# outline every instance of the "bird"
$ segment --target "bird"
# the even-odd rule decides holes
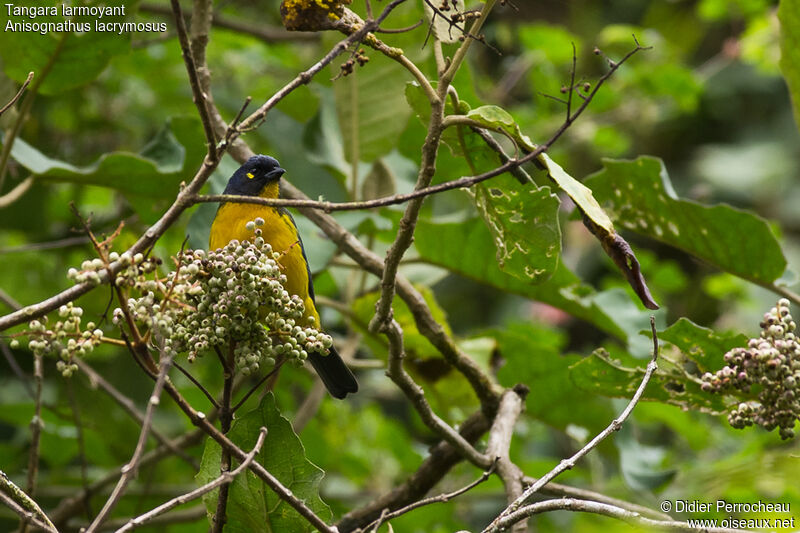
[[[252,232],[246,228],[246,223],[259,217],[263,219],[262,236],[276,252],[282,252],[282,256],[277,260],[286,278],[285,289],[291,294],[297,295],[304,303],[304,325],[319,328],[321,324],[315,302],[314,289],[305,249],[294,220],[285,208],[246,203],[222,202],[218,208],[210,230],[209,246],[211,250],[222,248],[235,239],[241,241],[252,239]],[[280,193],[280,179],[286,171],[275,158],[265,155],[257,155],[248,159],[230,178],[224,190],[224,194],[278,198]],[[312,352],[308,354],[308,359],[331,395],[339,400],[358,390],[358,384],[353,374],[332,345],[327,355]]]

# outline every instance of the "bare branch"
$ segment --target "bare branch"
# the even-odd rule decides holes
[[[20,198],[24,193],[28,191],[33,184],[34,178],[30,175],[11,190],[11,191],[0,197],[0,209],[10,205]]]
[[[398,386],[409,399],[426,425],[463,454],[466,459],[482,468],[487,469],[494,461],[488,456],[480,453],[463,437],[447,423],[435,414],[425,398],[423,389],[417,384],[413,380],[403,367],[402,362],[405,357],[403,342],[402,330],[397,322],[393,320],[385,333],[389,340],[389,361],[386,373]]]
[[[256,24],[250,24],[244,21],[228,18],[216,13],[212,17],[212,24],[217,27],[232,30],[238,33],[250,35],[268,43],[293,41],[310,42],[320,41],[320,36],[314,32],[304,32],[294,31],[290,32],[281,27],[268,26],[260,22]],[[165,6],[144,2],[139,5],[139,10],[164,15],[172,16],[172,10]],[[186,16],[193,17],[193,11],[183,10]]]
[[[393,512],[382,513],[379,519],[372,522],[366,526],[355,531],[361,531],[368,530],[377,531],[381,524],[421,507],[435,503],[442,503],[447,502],[467,492],[487,480],[495,470],[497,462],[493,462],[489,469],[485,470],[480,477],[467,485],[454,491],[422,499]]]
[[[594,449],[597,445],[614,432],[619,430],[623,422],[627,419],[642,396],[646,387],[654,373],[658,369],[657,361],[659,353],[659,348],[655,323],[655,317],[651,315],[651,325],[654,347],[652,358],[648,364],[641,383],[628,404],[621,414],[579,451],[569,458],[561,461],[557,466],[526,489],[524,493],[505,509],[488,527],[484,529],[482,533],[495,533],[504,529],[498,524],[510,514],[515,512],[534,494],[553,479],[565,471],[573,468],[577,461]]]
[[[206,138],[207,148],[207,157],[211,160],[216,160],[219,156],[216,146],[216,139],[207,105],[207,97],[203,88],[192,48],[187,32],[180,5],[179,0],[170,0],[175,19],[177,32],[193,96],[193,100],[200,116]]]
[[[33,418],[30,423],[31,433],[31,443],[29,452],[28,471],[26,485],[26,492],[31,498],[35,497],[39,466],[40,439],[43,423],[41,418],[42,398],[42,390],[44,377],[42,356],[39,354],[34,354],[34,375],[35,393],[34,397],[35,409]],[[23,518],[20,528],[21,533],[27,531],[28,522]]]
[[[250,466],[255,457],[260,451],[265,439],[268,430],[262,426],[255,445],[238,467],[231,471],[223,472],[219,477],[188,493],[177,497],[141,515],[131,519],[123,527],[118,529],[116,533],[122,533],[133,530],[142,525],[178,506],[194,500],[219,487],[230,483],[241,473]]]
[[[497,413],[491,427],[487,444],[487,455],[494,458],[498,475],[504,483],[507,500],[510,503],[516,500],[523,492],[523,479],[524,475],[521,469],[511,461],[509,451],[515,425],[524,408],[524,400],[530,390],[523,385],[518,385],[512,390],[507,390],[501,398]],[[523,532],[527,529],[522,522],[523,527],[513,526],[513,531]]]
[[[167,380],[167,375],[172,363],[172,353],[163,349],[163,340],[162,340],[161,353],[158,376],[148,403],[137,444],[130,461],[123,467],[121,476],[114,490],[99,513],[86,530],[86,533],[92,533],[97,530],[116,505],[122,496],[129,481],[137,475],[140,460],[144,452],[156,407],[160,404],[160,396]]]

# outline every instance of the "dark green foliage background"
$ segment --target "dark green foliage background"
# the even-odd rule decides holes
[[[606,59],[591,52],[596,45],[612,60],[633,48],[632,33],[651,50],[635,55],[602,89],[586,113],[548,153],[571,175],[587,185],[635,250],[660,310],[655,314],[668,358],[627,427],[559,480],[654,508],[664,499],[789,502],[800,510],[798,447],[760,429],[733,431],[719,413],[730,400],[701,393],[692,368],[715,369],[724,350],[757,333],[760,316],[776,301],[775,285],[794,282],[800,251],[799,139],[788,86],[798,95],[800,62],[792,36],[800,33],[800,6],[792,0],[779,7],[789,52],[779,64],[781,32],[777,2],[759,0],[513,2],[496,9],[483,31],[491,47],[474,44],[454,83],[462,102],[472,107],[499,105],[534,143],[546,140],[564,119],[564,106],[552,99],[567,82],[575,43],[578,79],[592,83],[609,68]],[[491,186],[504,189],[503,201],[486,206],[459,190],[428,198],[403,273],[421,286],[435,315],[455,335],[461,347],[508,387],[522,381],[532,389],[512,447],[512,459],[530,476],[544,474],[611,421],[638,384],[649,348],[648,314],[594,238],[584,228],[554,184],[531,166],[528,170],[542,187],[535,195],[504,175],[475,192],[491,203]],[[202,162],[204,143],[176,38],[160,41],[155,34],[71,37],[43,87],[15,144],[3,194],[33,172],[37,176],[30,192],[0,212],[0,289],[22,305],[34,303],[70,286],[65,271],[93,254],[86,243],[39,250],[34,245],[80,236],[67,204],[74,202],[102,235],[126,220],[115,247],[122,252],[158,217]],[[257,152],[275,155],[288,170],[286,178],[311,196],[336,201],[410,191],[425,134],[408,72],[369,49],[370,62],[351,76],[332,81],[344,57],[281,102],[246,140]],[[337,518],[397,485],[413,472],[436,439],[380,369],[359,371],[362,392],[342,403],[326,397],[315,416],[299,435],[308,460],[325,472],[318,494]],[[80,373],[66,382],[46,360],[39,500],[47,511],[81,487],[80,439],[92,480],[129,460],[139,427]],[[325,53],[340,35],[270,44],[245,33],[214,27],[208,53],[215,102],[229,121],[249,94],[259,104]],[[334,246],[309,222],[297,216],[319,293],[347,305],[347,315],[321,305],[325,327],[339,339],[353,330],[363,335],[359,358],[386,360],[386,339],[365,332],[377,295],[376,279],[341,266]],[[454,425],[461,422],[479,406],[466,381],[445,366],[398,301],[395,312],[405,331],[410,366],[438,414]],[[424,508],[392,522],[395,532],[432,532],[482,528],[504,505],[502,485],[494,478],[451,503]],[[0,469],[24,486],[33,401],[4,359],[0,361]],[[195,486],[196,469],[174,457],[142,470],[114,517],[131,517]],[[29,70],[40,70],[55,37],[0,32],[0,105],[9,99]],[[92,354],[88,362],[143,408],[152,387],[124,350],[105,345]],[[336,213],[338,220],[382,256],[394,237],[403,205],[373,211]],[[312,381],[306,372],[286,368],[278,382],[273,406],[252,399],[242,416],[292,420]],[[188,233],[190,246],[204,247],[214,207],[204,204],[188,212],[158,243],[153,253],[166,259],[175,254]],[[436,183],[491,169],[498,162],[476,148],[468,159],[456,136],[446,137],[437,162]],[[537,530],[585,532],[634,529],[622,523],[586,514],[561,513],[536,517]],[[220,2],[222,16],[279,27],[278,1]],[[409,33],[382,36],[389,45],[400,47],[432,78],[435,68],[424,25]],[[176,436],[190,429],[190,424],[166,398],[155,421],[161,433]],[[219,391],[222,381],[217,360],[206,356],[190,368],[211,391]],[[387,20],[385,27],[405,27],[422,17],[421,2],[410,0]],[[481,473],[461,464],[434,491],[463,487]],[[97,321],[110,300],[103,288],[77,301]],[[531,255],[510,255],[501,268],[492,230]],[[227,157],[204,190],[218,193],[237,164]],[[172,374],[184,395],[201,411],[209,402],[180,374]],[[171,21],[129,2],[130,21]],[[203,522],[140,530],[177,532],[204,529]],[[219,449],[198,446],[188,452],[204,464]],[[12,354],[30,375],[32,355],[22,346]],[[543,217],[530,234],[513,214]],[[0,530],[13,530],[17,519],[0,507]],[[525,276],[526,263],[544,270],[535,284]],[[4,133],[15,118],[13,110],[0,118]],[[354,189],[352,154],[360,154]],[[310,481],[319,471],[301,460]],[[101,494],[90,503],[95,514],[105,499]],[[544,254],[544,246],[562,250],[558,258]],[[254,427],[240,442],[252,444]]]

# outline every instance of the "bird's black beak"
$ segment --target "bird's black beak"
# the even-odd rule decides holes
[[[284,169],[279,167],[275,169],[274,169],[266,174],[266,177],[267,181],[276,181],[287,171]]]

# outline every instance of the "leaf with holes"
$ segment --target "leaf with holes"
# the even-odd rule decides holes
[[[415,233],[415,246],[423,261],[439,266],[502,291],[520,295],[553,306],[588,322],[618,338],[628,341],[629,335],[620,324],[618,316],[628,317],[640,311],[627,299],[627,309],[620,309],[626,302],[617,302],[613,312],[606,310],[600,299],[610,291],[599,293],[584,283],[560,261],[551,278],[537,285],[526,282],[501,270],[494,256],[495,249],[492,236],[482,219],[475,218],[462,222],[437,224],[422,220],[418,221]]]
[[[641,157],[632,161],[604,160],[604,169],[585,180],[611,217],[621,226],[683,250],[723,270],[769,287],[785,273],[787,263],[778,241],[765,220],[751,213],[726,205],[705,206],[693,201],[679,199],[674,191],[662,161],[653,157]]]
[[[644,376],[646,362],[614,348],[605,349],[601,348],[570,367],[570,376],[574,383],[583,390],[597,394],[614,397],[631,398],[641,383]],[[643,395],[642,399],[656,401],[715,414],[725,411],[726,407],[725,398],[719,395],[711,395],[701,389],[700,379],[684,370],[670,359],[661,356],[659,365]]]
[[[725,353],[734,348],[747,345],[747,338],[744,334],[726,333],[719,333],[707,328],[702,327],[685,318],[681,318],[667,329],[658,333],[659,339],[670,343],[680,350],[683,355],[698,365],[697,376],[706,371],[714,372],[726,364],[723,357]]]
[[[498,264],[502,270],[526,281],[537,283],[550,278],[557,267],[561,250],[561,234],[558,219],[559,199],[551,191],[549,187],[538,188],[532,185],[523,188],[511,179],[507,179],[499,185],[497,179],[493,184],[481,183],[468,190],[478,210],[492,233],[497,251],[496,256]]]

